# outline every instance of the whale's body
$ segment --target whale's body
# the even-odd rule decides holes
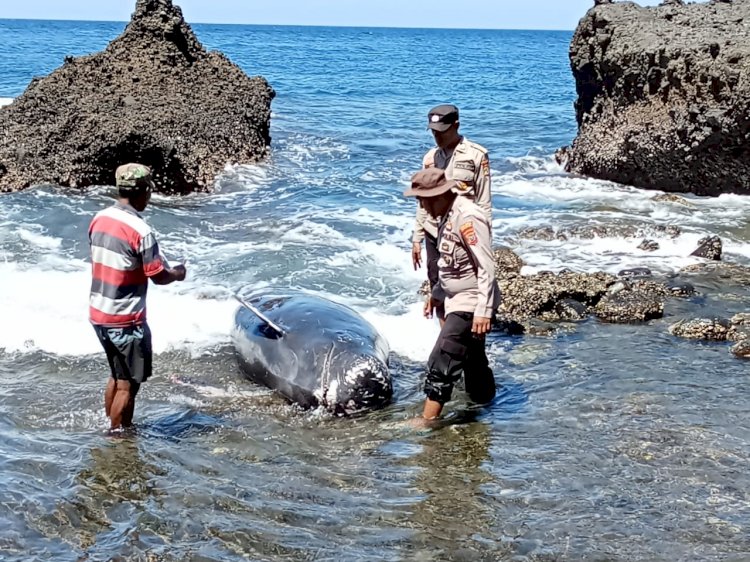
[[[246,300],[285,332],[281,335],[245,306],[241,306],[235,314],[233,341],[241,370],[251,380],[275,390],[291,401],[307,408],[322,407],[337,415],[350,415],[376,409],[387,405],[392,397],[392,382],[388,367],[388,344],[376,329],[352,309],[324,298],[303,294],[288,293],[284,294],[258,294]]]

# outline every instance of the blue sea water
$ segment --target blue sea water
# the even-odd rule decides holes
[[[222,51],[250,75],[264,75],[274,88],[271,156],[264,163],[228,167],[217,176],[215,192],[181,198],[155,197],[146,214],[170,260],[187,260],[188,281],[149,291],[149,313],[157,356],[154,376],[138,399],[139,434],[134,440],[108,441],[100,399],[108,367],[86,318],[89,275],[86,229],[92,215],[112,200],[106,185],[82,192],[42,187],[0,197],[0,374],[0,553],[5,560],[744,560],[750,550],[747,462],[750,458],[746,365],[729,355],[726,344],[695,344],[670,337],[667,325],[686,315],[730,315],[747,309],[747,288],[724,289],[706,280],[694,302],[669,305],[665,318],[643,326],[567,325],[555,337],[490,338],[488,353],[502,391],[496,404],[474,416],[459,391],[448,409],[449,425],[425,435],[405,431],[400,422],[420,411],[422,367],[437,334],[436,323],[422,318],[417,290],[425,274],[412,270],[409,253],[414,204],[400,195],[433,141],[425,127],[428,108],[447,101],[461,107],[461,132],[489,149],[493,176],[494,240],[511,247],[525,260],[524,274],[542,270],[616,271],[640,265],[668,275],[699,260],[688,256],[702,235],[721,234],[727,260],[745,265],[750,257],[747,198],[729,195],[717,199],[689,198],[690,207],[652,201],[654,193],[566,174],[551,156],[575,137],[575,89],[567,56],[572,32],[393,29],[194,25],[205,47]],[[229,342],[234,290],[281,286],[317,293],[353,306],[390,341],[396,390],[394,406],[359,420],[337,420],[295,409],[273,394],[240,378]],[[100,51],[125,28],[123,23],[0,20],[0,102],[12,102],[33,78],[53,71],[67,57]],[[658,238],[658,252],[639,251],[640,239],[614,237],[547,242],[518,238],[521,229],[537,226],[569,227],[590,224],[679,225],[681,236]]]

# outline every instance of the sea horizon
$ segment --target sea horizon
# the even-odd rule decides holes
[[[387,30],[444,31],[481,31],[532,32],[545,33],[550,32],[573,33],[575,29],[535,28],[491,28],[469,27],[440,27],[376,26],[334,25],[276,24],[264,23],[260,24],[252,23],[242,23],[191,21],[186,18],[186,22],[190,25],[202,25],[236,27],[283,28],[317,28],[324,29],[328,28],[361,30]],[[0,17],[0,21],[27,22],[50,22],[73,23],[127,24],[131,20],[60,19],[36,18],[12,18]]]

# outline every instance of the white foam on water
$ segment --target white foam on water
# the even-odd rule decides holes
[[[90,264],[80,260],[71,260],[56,256],[42,257],[38,265],[26,265],[10,262],[0,263],[0,277],[3,289],[0,293],[0,306],[4,320],[0,325],[0,347],[7,352],[25,352],[42,351],[59,355],[76,356],[102,352],[101,348],[88,319],[88,304],[90,281]],[[236,301],[205,298],[199,285],[186,282],[167,286],[150,285],[148,299],[148,322],[152,329],[154,351],[158,353],[171,349],[187,349],[195,356],[208,349],[228,342],[233,314],[237,307]]]
[[[16,229],[15,234],[21,239],[29,244],[41,249],[48,250],[52,250],[60,248],[62,244],[62,239],[56,237],[48,236],[42,233],[41,227],[37,229],[33,229],[29,227],[20,227]]]
[[[436,340],[440,330],[437,318],[428,319],[423,316],[423,305],[420,301],[407,306],[406,313],[391,315],[374,308],[359,311],[362,316],[376,328],[381,335],[388,341],[390,349],[397,354],[415,361],[423,362],[427,360]]]
[[[14,98],[6,98],[0,97],[0,107],[5,106],[11,104],[14,100]]]

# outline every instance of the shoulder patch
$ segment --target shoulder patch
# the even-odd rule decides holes
[[[472,221],[467,221],[460,226],[459,230],[463,239],[467,244],[472,245],[477,245],[478,241],[474,226]]]
[[[489,158],[485,155],[481,162],[481,169],[484,176],[485,177],[489,176],[490,174],[490,165]]]

